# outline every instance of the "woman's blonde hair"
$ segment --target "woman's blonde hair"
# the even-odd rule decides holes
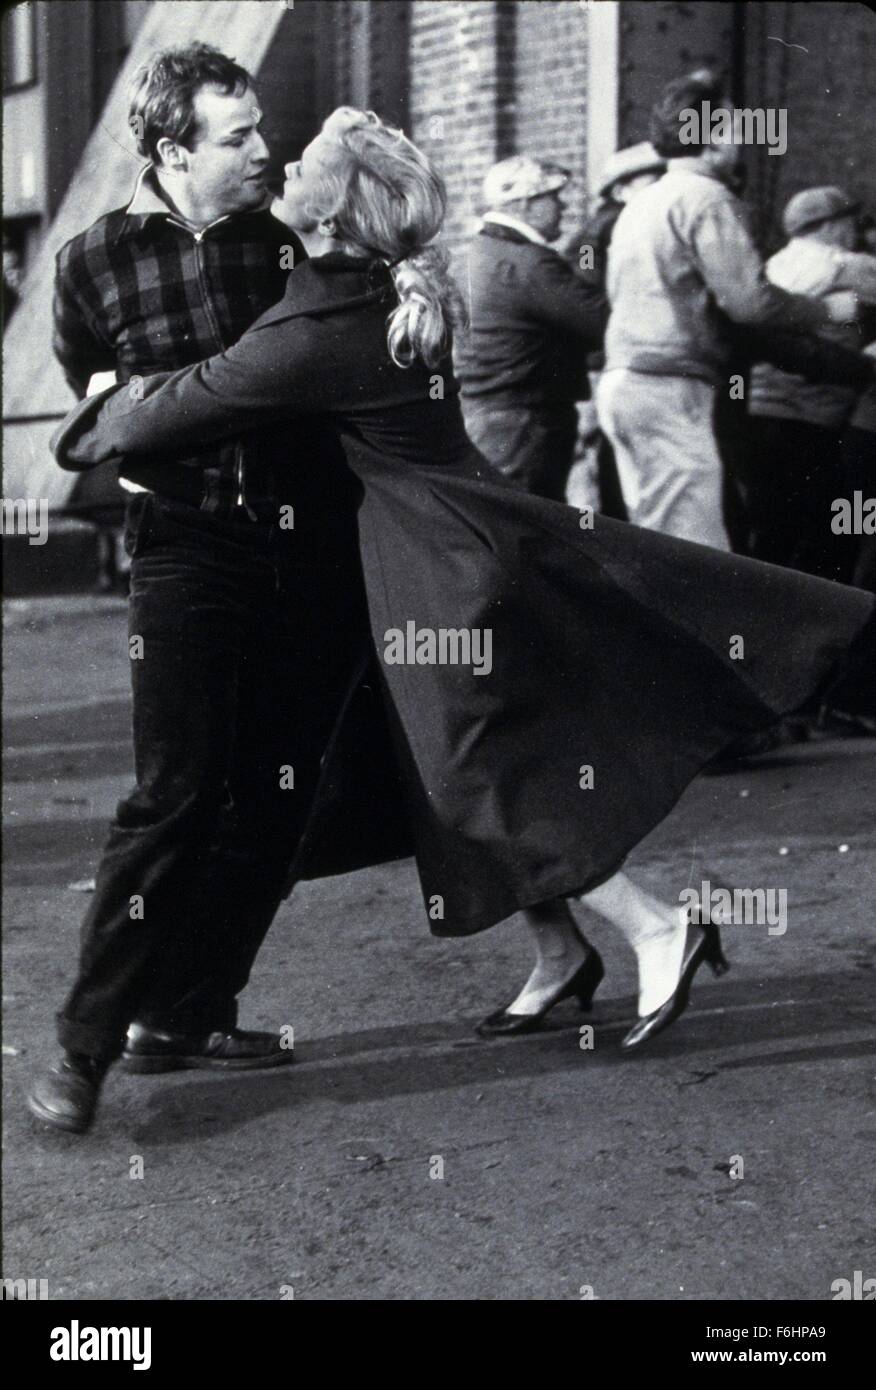
[[[434,367],[450,349],[453,328],[466,322],[462,298],[451,275],[446,254],[434,241],[447,211],[444,181],[423,153],[402,132],[384,123],[375,113],[340,106],[325,120],[321,132],[338,146],[338,159],[329,161],[315,203],[308,209],[318,220],[333,219],[339,239],[389,262],[399,301],[387,320],[388,349],[397,366],[409,366],[417,359]]]

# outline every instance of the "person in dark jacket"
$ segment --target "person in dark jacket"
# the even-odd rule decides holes
[[[570,178],[566,169],[519,154],[492,167],[484,181],[485,212],[480,230],[468,246],[462,281],[467,290],[470,325],[466,339],[457,341],[456,367],[461,386],[466,431],[486,459],[505,475],[537,495],[563,501],[573,461],[577,429],[576,401],[588,398],[587,356],[600,345],[607,312],[602,290],[577,276],[566,260],[551,245],[559,236],[564,205],[560,194]]]
[[[284,302],[266,313],[236,346],[198,365],[145,381],[142,397],[116,387],[81,404],[55,435],[56,456],[65,467],[86,468],[114,456],[155,456],[272,422],[278,436],[294,436],[301,415],[318,413],[362,485],[359,534],[380,692],[401,776],[428,920],[435,934],[466,936],[537,902],[576,895],[620,930],[637,955],[640,1018],[623,1042],[637,1049],[679,1017],[701,961],[725,969],[716,927],[690,922],[636,888],[619,868],[628,852],[666,815],[690,781],[734,736],[769,724],[857,657],[873,660],[876,601],[871,595],[600,517],[586,528],[573,508],[530,495],[496,475],[466,437],[448,347],[458,299],[432,240],[443,219],[443,186],[422,153],[371,114],[340,108],[288,172],[275,212],[299,232],[311,259],[288,282]],[[533,1020],[569,995],[588,1005],[602,965],[570,935],[566,945],[556,939],[528,984]],[[745,633],[745,662],[729,659],[728,640]],[[677,883],[687,893],[688,866],[679,863]],[[279,704],[292,693],[279,682],[272,693]]]
[[[32,1100],[41,1120],[77,1131],[89,1126],[102,1073],[124,1048],[126,1066],[140,1072],[192,1067],[230,1069],[280,1065],[293,1060],[280,1035],[238,1030],[237,999],[276,911],[315,790],[320,762],[367,631],[356,547],[354,486],[345,464],[322,446],[320,474],[302,464],[315,452],[318,427],[304,424],[291,441],[245,431],[218,443],[195,439],[170,462],[146,452],[120,469],[129,494],[126,543],[133,565],[129,611],[137,788],[118,805],[84,925],[79,972],[57,1022],[63,1057]],[[135,396],[151,372],[179,368],[231,345],[259,314],[282,297],[290,267],[303,257],[299,241],[265,209],[268,151],[259,129],[261,116],[248,73],[209,44],[158,52],[136,82],[129,119],[146,164],[130,203],[102,217],[62,248],[57,261],[54,347],[72,389],[81,397],[92,374],[112,370]],[[278,682],[290,692],[280,704],[273,697]]]
[[[841,466],[843,442],[858,396],[852,385],[815,384],[768,364],[759,364],[753,370],[748,399],[749,414],[750,482],[753,519],[753,554],[774,563],[783,563],[831,579],[851,581],[859,548],[856,536],[837,535],[832,528],[832,501],[844,493]],[[861,216],[860,203],[841,188],[828,186],[805,189],[791,197],[781,217],[788,242],[766,264],[769,280],[792,292],[809,294],[827,303],[839,291],[853,291],[867,311],[876,311],[876,257],[859,249]],[[865,340],[860,325],[832,325],[821,331],[830,344],[855,348]]]

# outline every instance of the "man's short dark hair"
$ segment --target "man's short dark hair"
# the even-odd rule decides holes
[[[191,150],[198,133],[194,102],[197,93],[204,87],[215,87],[225,94],[240,94],[253,83],[248,71],[216,48],[206,43],[195,43],[161,50],[138,72],[132,87],[129,106],[129,124],[135,136],[139,153],[153,161],[157,161],[157,143],[162,138],[167,138]]]
[[[695,155],[710,145],[709,131],[700,120],[701,141],[681,142],[680,133],[686,124],[680,112],[693,109],[701,113],[702,103],[708,101],[712,109],[727,108],[728,102],[723,83],[716,74],[708,70],[701,70],[674,80],[667,84],[652,110],[650,125],[651,142],[662,157],[668,160],[679,157]]]

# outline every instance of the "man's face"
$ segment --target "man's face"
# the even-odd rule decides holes
[[[265,172],[269,161],[268,148],[259,130],[262,114],[251,87],[238,95],[225,93],[214,87],[204,87],[195,96],[197,131],[192,150],[185,150],[185,167],[182,174],[186,181],[191,202],[198,206],[211,209],[214,217],[261,206],[266,196]]]
[[[548,241],[556,240],[559,235],[565,204],[558,190],[528,199],[523,219]]]
[[[312,232],[318,223],[315,211],[325,174],[331,170],[337,161],[336,145],[321,133],[305,148],[299,160],[288,164],[284,168],[285,180],[281,194],[272,201],[271,214],[288,227],[299,232]]]
[[[730,187],[739,182],[744,165],[743,146],[742,142],[744,133],[740,115],[734,112],[732,134],[713,133],[711,143],[707,148],[712,169],[722,181]]]

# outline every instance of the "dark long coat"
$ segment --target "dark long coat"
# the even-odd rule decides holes
[[[323,789],[294,870],[299,878],[337,872],[414,850],[432,931],[450,935],[480,931],[524,906],[593,886],[616,869],[635,845],[666,815],[693,777],[735,738],[767,725],[829,681],[852,644],[872,648],[874,596],[531,497],[491,473],[465,437],[451,368],[396,367],[387,354],[385,321],[395,301],[390,276],[382,264],[331,256],[307,263],[291,276],[284,301],[266,313],[231,350],[197,366],[146,381],[144,400],[132,400],[123,388],[82,402],[56,436],[59,462],[78,469],[118,455],[169,450],[305,413],[319,412],[362,485],[359,530],[373,641],[371,667],[361,671],[324,762]],[[394,632],[413,622],[416,631],[473,630],[492,633],[492,670],[479,675],[473,664],[394,664]]]

